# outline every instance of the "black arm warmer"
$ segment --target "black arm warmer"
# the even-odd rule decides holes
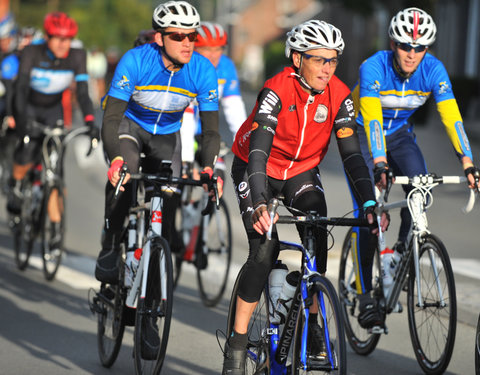
[[[271,150],[276,127],[278,122],[278,115],[281,109],[281,103],[280,99],[276,93],[270,89],[266,88],[260,92],[257,100],[258,102],[257,110],[253,121],[251,134],[250,138],[249,159],[247,170],[248,178],[251,189],[252,202],[254,207],[261,203],[265,202],[264,193],[267,187],[267,180],[266,167]]]
[[[128,102],[112,97],[107,97],[106,101],[101,134],[105,152],[106,152],[109,160],[111,161],[116,157],[121,156],[119,139],[118,135],[119,125],[127,108]]]
[[[5,87],[5,116],[12,116],[13,114],[13,100],[14,94],[13,96],[14,85],[14,81],[10,79],[4,79],[2,81]]]
[[[16,124],[16,128],[17,134],[21,137],[26,134],[27,128],[27,101],[30,87],[29,82],[30,79],[29,74],[25,74],[19,73],[19,74],[15,82],[15,91],[13,103],[13,107]]]
[[[357,198],[363,203],[369,200],[375,200],[371,179],[368,168],[362,155],[357,133],[357,126],[355,120],[351,95],[348,95],[341,105],[341,106],[334,123],[334,131],[336,136],[338,147],[347,177],[354,193]]]
[[[84,116],[89,115],[93,115],[93,106],[88,90],[88,85],[87,81],[81,81],[76,83],[77,87],[76,90],[77,96],[77,100]]]
[[[201,159],[204,167],[210,167],[213,169],[219,152],[220,146],[219,121],[218,111],[201,111],[199,112],[202,128],[200,139],[201,139]]]

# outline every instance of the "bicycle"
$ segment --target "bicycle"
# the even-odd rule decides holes
[[[122,233],[119,280],[115,285],[102,283],[99,291],[89,295],[89,303],[92,313],[97,314],[98,323],[97,330],[97,338],[100,361],[104,367],[111,367],[117,358],[122,342],[125,325],[134,325],[134,362],[136,374],[149,374],[156,375],[160,373],[164,362],[169,334],[173,302],[173,273],[172,258],[169,245],[165,238],[161,236],[163,200],[165,196],[166,186],[173,184],[180,184],[202,186],[202,181],[172,177],[171,161],[164,161],[160,173],[156,174],[139,173],[131,175],[133,185],[132,192],[134,199],[129,212],[128,222]],[[142,249],[142,254],[131,287],[125,286],[125,252],[132,247]],[[147,203],[144,183],[152,187],[151,198]],[[127,171],[123,168],[120,181],[117,186],[116,196]],[[214,178],[210,184],[217,198],[216,182]],[[206,210],[214,203],[209,204]]]
[[[300,374],[327,373],[346,374],[346,347],[343,324],[338,296],[331,281],[316,271],[313,228],[317,226],[369,226],[367,220],[341,217],[321,217],[313,211],[300,216],[280,215],[277,223],[302,225],[305,229],[305,235],[301,244],[280,240],[280,250],[292,250],[301,252],[300,278],[282,330],[280,325],[272,323],[269,311],[273,311],[272,302],[269,293],[268,280],[260,298],[250,319],[247,332],[248,340],[245,370],[246,374]],[[317,296],[319,320],[326,349],[322,355],[310,354],[308,320],[314,296]],[[235,319],[237,292],[242,269],[235,282],[230,303],[227,324],[227,338],[231,335]],[[275,216],[278,199],[269,202],[271,218]],[[286,363],[290,352],[290,364]]]
[[[433,174],[415,176],[411,178],[402,176],[395,177],[395,184],[412,185],[412,189],[405,199],[389,203],[379,198],[378,212],[404,207],[408,207],[412,217],[412,224],[405,245],[405,249],[395,271],[392,285],[387,291],[384,287],[382,277],[384,270],[379,254],[385,247],[385,240],[381,232],[375,252],[372,276],[373,293],[385,322],[387,315],[393,312],[401,312],[403,309],[399,301],[401,291],[406,291],[409,327],[410,335],[416,358],[422,370],[427,374],[442,374],[446,369],[452,356],[456,332],[456,320],[457,310],[454,277],[448,253],[442,241],[429,231],[426,211],[433,203],[432,189],[441,184],[458,184],[466,181],[465,177],[450,176],[438,177]],[[346,236],[342,248],[339,275],[339,293],[348,341],[353,350],[360,355],[368,355],[375,349],[382,333],[388,333],[387,325],[366,330],[358,325],[358,296],[356,288],[356,270],[358,266],[354,262],[355,240],[350,229]],[[473,189],[465,212],[472,209],[474,201]],[[385,192],[387,197],[390,190],[390,183]]]
[[[59,268],[64,251],[65,217],[65,183],[63,177],[63,165],[66,147],[74,138],[80,135],[89,133],[90,128],[86,126],[70,129],[59,127],[48,127],[35,121],[32,125],[34,130],[43,136],[40,161],[27,174],[22,183],[20,194],[22,198],[20,215],[13,215],[10,220],[10,226],[13,234],[16,264],[21,271],[27,268],[37,238],[41,237],[41,249],[44,275],[47,280],[53,280]],[[54,225],[50,216],[51,212],[55,208],[59,209],[60,217],[56,230],[51,229]],[[92,142],[88,155],[96,146],[96,142]]]
[[[174,268],[174,285],[176,286],[179,280],[183,263],[187,262],[195,265],[200,296],[204,305],[208,307],[215,307],[221,299],[226,288],[232,255],[232,233],[231,222],[228,208],[224,199],[220,197],[218,209],[212,211],[207,215],[202,215],[201,211],[208,199],[208,193],[204,192],[200,195],[194,193],[194,186],[183,186],[180,206],[176,215],[176,227],[184,245],[181,251],[173,254]]]

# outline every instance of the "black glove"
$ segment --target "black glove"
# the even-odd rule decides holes
[[[388,165],[388,163],[384,162],[379,162],[375,164],[373,172],[374,176],[374,181],[376,185],[381,179],[382,174],[386,173],[387,182],[390,178],[390,181],[394,176]]]
[[[100,130],[95,124],[93,121],[87,121],[86,124],[90,129],[88,134],[92,140],[95,139],[98,141],[100,137]]]
[[[480,171],[477,167],[473,166],[466,168],[464,171],[466,178],[467,176],[467,179],[470,174],[474,177],[477,187],[478,187],[478,185],[480,177]]]

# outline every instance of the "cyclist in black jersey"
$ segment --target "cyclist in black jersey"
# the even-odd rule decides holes
[[[49,126],[63,126],[62,92],[75,80],[77,99],[84,116],[84,121],[91,129],[90,136],[95,144],[99,137],[99,130],[94,123],[93,106],[88,93],[88,75],[86,69],[86,53],[84,49],[71,48],[71,43],[78,30],[76,22],[65,13],[58,12],[47,14],[44,20],[45,43],[27,46],[22,50],[17,78],[15,83],[13,106],[16,125],[16,131],[20,141],[15,150],[9,196],[7,207],[8,212],[15,215],[20,212],[21,196],[19,192],[22,180],[30,169],[39,158],[42,136],[37,128],[32,127],[33,121]],[[54,207],[49,213],[51,220],[54,224],[52,229],[56,234],[59,229],[60,215],[60,207]]]
[[[110,164],[106,189],[104,235],[94,274],[100,282],[113,283],[118,282],[118,262],[120,235],[132,197],[128,173],[120,190],[124,192],[114,201],[115,187],[120,179],[120,169],[126,164],[130,173],[136,173],[139,169],[141,152],[145,155],[142,165],[143,171],[154,173],[159,171],[162,160],[172,160],[173,176],[179,176],[181,167],[181,146],[179,133],[183,114],[193,97],[200,101],[203,136],[202,145],[203,175],[206,180],[211,178],[219,149],[217,79],[214,68],[207,59],[193,52],[200,17],[196,9],[186,1],[169,1],[158,6],[153,13],[152,26],[155,31],[153,43],[147,43],[127,51],[118,64],[106,99],[102,130],[102,140]],[[174,232],[174,215],[177,204],[176,188],[172,188],[171,196],[164,201],[162,235],[171,240]],[[222,186],[218,186],[220,196]]]

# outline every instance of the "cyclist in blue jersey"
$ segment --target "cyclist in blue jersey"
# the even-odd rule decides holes
[[[142,164],[143,170],[154,173],[159,170],[161,160],[172,160],[173,175],[179,175],[181,168],[180,128],[184,111],[194,98],[199,104],[202,127],[202,154],[204,178],[211,178],[219,149],[217,76],[214,68],[206,58],[193,51],[200,19],[197,9],[185,1],[169,1],[158,6],[153,13],[152,26],[155,31],[154,42],[141,45],[126,52],[118,64],[106,100],[102,131],[104,147],[110,164],[106,189],[105,218],[105,231],[95,271],[96,278],[101,282],[114,283],[118,280],[118,260],[120,235],[128,210],[131,197],[128,173],[121,188],[123,192],[114,202],[114,188],[120,180],[120,170],[125,162],[130,173],[138,172],[141,153],[146,154]],[[177,200],[175,194],[164,202],[163,235],[170,239],[174,229],[174,214]],[[218,186],[220,195],[222,186]]]
[[[358,113],[356,119],[362,152],[377,186],[381,189],[386,189],[387,174],[412,176],[427,173],[425,161],[421,151],[417,144],[409,118],[432,94],[436,103],[439,114],[459,160],[468,179],[470,188],[474,188],[478,183],[479,171],[473,163],[471,149],[463,126],[463,122],[452,89],[448,74],[443,64],[435,57],[428,53],[428,49],[436,39],[436,27],[432,17],[419,8],[407,8],[397,13],[391,20],[389,32],[391,50],[378,52],[363,62],[359,69],[359,80],[352,93]],[[383,324],[382,320],[374,300],[370,294],[374,248],[377,240],[363,229],[355,228],[357,235],[357,255],[360,259],[359,263],[359,282],[360,305],[359,324],[365,328]],[[411,217],[407,208],[401,210],[401,223],[398,235],[398,240],[394,247],[400,254],[404,249],[404,245],[411,223]],[[354,205],[358,216],[362,215],[361,206],[353,197]],[[409,187],[404,187],[405,193],[409,191]]]

